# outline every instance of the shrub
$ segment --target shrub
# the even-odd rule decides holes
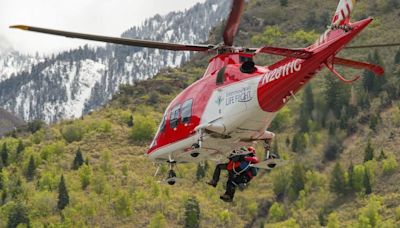
[[[114,203],[115,205],[115,211],[116,211],[118,215],[129,216],[132,214],[131,204],[131,200],[128,194],[124,192],[121,192],[117,197],[117,198]],[[158,226],[153,226],[156,227]]]
[[[54,155],[59,155],[65,152],[65,145],[63,142],[59,141],[58,141],[51,144],[44,146],[42,150],[41,149],[40,157],[45,160],[49,160]]]
[[[154,134],[156,128],[156,124],[155,123],[152,119],[144,117],[145,116],[135,116],[135,123],[129,135],[130,139],[136,142],[140,142],[147,141],[151,140]]]
[[[278,113],[274,119],[271,124],[271,130],[276,131],[282,130],[287,127],[290,123],[291,117],[291,113],[289,108],[287,107],[283,107]]]
[[[336,213],[331,213],[330,215],[329,213],[328,219],[327,228],[339,228],[341,227],[339,221],[338,217]]]
[[[364,181],[365,173],[364,175],[365,169],[363,165],[357,165],[355,166],[354,166],[352,178],[352,184],[353,190],[357,192],[361,192],[363,189],[364,185]]]
[[[383,173],[386,175],[390,175],[394,173],[398,167],[398,163],[395,157],[391,155],[387,159],[383,160],[382,164],[383,168]]]
[[[165,218],[163,214],[161,212],[157,212],[151,219],[149,226],[149,228],[159,228],[166,227],[167,223]]]
[[[268,221],[271,222],[278,222],[283,220],[285,216],[285,210],[283,206],[276,202],[270,207],[268,214]]]
[[[80,171],[80,177],[81,185],[82,189],[86,189],[89,184],[91,183],[92,171],[91,167],[90,166],[85,164],[86,165],[81,166]]]
[[[69,143],[71,143],[75,141],[79,141],[82,140],[84,134],[84,130],[83,127],[78,124],[71,124],[73,125],[68,125],[62,128],[61,133],[64,139]]]
[[[199,203],[196,198],[193,197],[188,199],[185,204],[185,223],[184,227],[193,228],[200,227],[200,210]]]
[[[101,133],[107,133],[111,132],[111,129],[112,127],[110,122],[106,120],[93,120],[90,125],[90,131],[95,131]],[[76,141],[81,141],[79,140],[73,140]]]

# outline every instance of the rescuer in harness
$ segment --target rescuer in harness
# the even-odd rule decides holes
[[[243,147],[238,150],[234,150],[228,157],[229,161],[228,163],[220,164],[216,166],[214,173],[213,178],[208,184],[214,187],[216,187],[219,180],[221,170],[226,169],[228,172],[228,178],[227,182],[226,191],[220,198],[222,200],[226,202],[232,202],[234,197],[235,192],[237,187],[242,190],[244,189],[253,177],[257,175],[257,168],[251,166],[251,164],[255,164],[259,161],[256,155],[254,147],[245,148]]]

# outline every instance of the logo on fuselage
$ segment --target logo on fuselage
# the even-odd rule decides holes
[[[302,65],[302,60],[298,59],[295,60],[277,68],[264,74],[262,78],[261,83],[263,85],[270,82],[274,81],[282,77],[284,77],[290,74],[301,71]]]
[[[226,102],[225,102],[227,106],[240,102],[247,102],[251,100],[252,100],[251,93],[251,87],[249,86],[250,87],[245,87],[235,91],[229,92],[226,93]]]

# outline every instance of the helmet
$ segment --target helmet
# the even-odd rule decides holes
[[[247,148],[248,151],[254,154],[255,154],[256,151],[254,147],[251,146]]]

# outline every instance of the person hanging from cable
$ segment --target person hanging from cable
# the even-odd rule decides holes
[[[234,197],[235,192],[237,187],[242,190],[246,187],[252,178],[257,175],[258,169],[250,165],[255,164],[259,161],[256,155],[254,147],[247,148],[243,147],[238,150],[234,150],[228,157],[229,161],[228,163],[220,164],[216,166],[214,173],[213,178],[208,184],[214,187],[216,187],[219,180],[221,170],[228,170],[228,178],[227,182],[226,191],[220,198],[222,200],[226,202],[232,202]]]

